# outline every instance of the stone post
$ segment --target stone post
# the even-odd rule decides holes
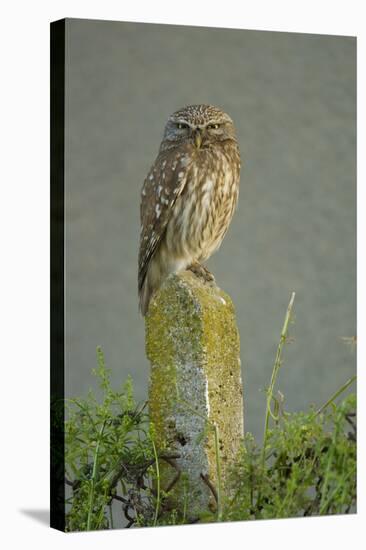
[[[168,457],[159,461],[162,489],[168,492],[170,507],[192,520],[201,512],[217,508],[217,500],[225,494],[225,484],[228,466],[235,460],[243,434],[244,427],[243,412],[243,396],[240,363],[240,345],[233,304],[230,298],[214,284],[205,282],[187,270],[179,274],[170,275],[152,300],[146,320],[146,352],[151,364],[151,372],[149,392],[149,405],[150,419],[154,426],[155,440],[159,455]],[[215,445],[215,430],[219,437]]]

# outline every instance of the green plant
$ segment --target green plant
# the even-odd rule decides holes
[[[327,410],[319,414],[312,410],[308,413],[282,414],[277,424],[268,430],[265,458],[263,463],[263,450],[258,447],[250,434],[246,435],[243,447],[237,463],[232,469],[230,482],[232,496],[225,503],[223,519],[227,521],[253,519],[283,518],[301,516],[348,513],[354,510],[356,503],[356,438],[355,415],[356,400],[355,395],[351,394],[337,405],[332,403]]]
[[[111,389],[109,371],[106,367],[102,351],[98,347],[97,352],[98,368],[93,371],[98,378],[100,387],[103,392],[103,398],[100,404],[90,390],[86,399],[72,399],[67,402],[68,417],[65,424],[66,464],[66,483],[72,490],[67,499],[66,527],[68,531],[113,528],[112,501],[120,501],[128,524],[133,523],[138,515],[149,517],[153,510],[152,477],[151,467],[155,460],[151,439],[149,433],[149,424],[145,409],[146,403],[139,407],[134,401],[131,378],[117,392]]]

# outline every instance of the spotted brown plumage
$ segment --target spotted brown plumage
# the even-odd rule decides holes
[[[238,197],[240,173],[240,156],[233,122],[228,115],[216,107],[208,105],[192,105],[179,110],[169,117],[157,157],[143,184],[140,209],[141,225],[138,276],[138,287],[141,313],[146,315],[152,295],[170,273],[184,270],[207,260],[220,245],[231,221]]]

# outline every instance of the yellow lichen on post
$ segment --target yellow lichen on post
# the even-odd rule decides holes
[[[152,300],[146,320],[146,352],[151,364],[149,399],[150,419],[154,427],[155,444],[160,455],[167,457],[160,462],[162,488],[169,491],[170,505],[183,515],[185,509],[191,518],[215,505],[219,488],[225,495],[225,480],[228,467],[235,459],[243,434],[243,398],[240,362],[240,345],[233,304],[229,296],[214,284],[209,284],[187,271],[169,276]],[[215,446],[214,427],[220,438]]]

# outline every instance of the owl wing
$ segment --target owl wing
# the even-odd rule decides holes
[[[143,286],[149,264],[165,232],[175,202],[183,190],[187,180],[189,157],[188,151],[180,147],[179,150],[162,152],[158,156],[144,182],[141,194],[141,200],[140,213],[141,223],[140,244],[138,266],[138,288],[140,293]]]

